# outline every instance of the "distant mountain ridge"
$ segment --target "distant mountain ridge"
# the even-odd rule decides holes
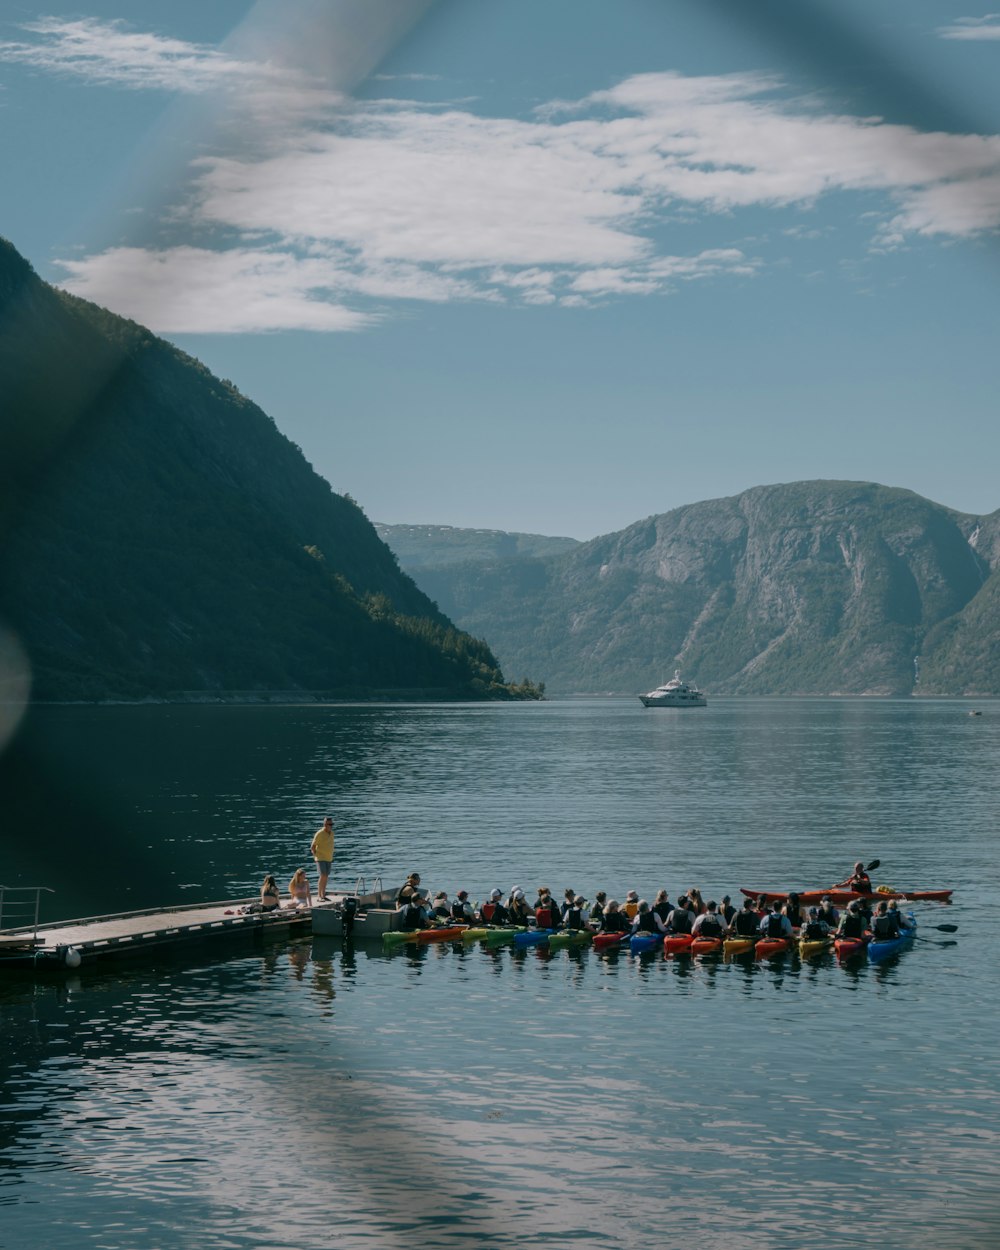
[[[520,697],[529,692],[508,687],[488,646],[455,628],[404,572],[353,499],[336,494],[258,407],[193,359],[143,328],[43,283],[11,245],[0,239],[0,613],[29,652],[38,699],[90,699],[303,692],[346,697]]]
[[[396,555],[401,565],[409,571],[425,567],[445,567],[452,564],[517,557],[542,557],[561,554],[580,545],[577,539],[486,529],[459,528],[443,525],[386,524],[375,522],[375,528],[380,537]]]
[[[902,489],[861,482],[812,481],[753,488],[736,496],[685,506],[576,546],[563,554],[433,567],[409,565],[422,588],[458,623],[490,641],[505,668],[543,674],[550,690],[639,692],[678,669],[715,693],[792,694],[1000,694],[1000,511],[981,518],[956,512]]]

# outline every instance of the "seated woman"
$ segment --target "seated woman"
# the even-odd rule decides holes
[[[291,896],[293,906],[304,907],[312,907],[311,889],[308,878],[303,868],[298,868],[290,880],[288,889]]]
[[[267,874],[264,879],[260,893],[260,900],[261,910],[268,911],[279,908],[281,904],[279,891],[273,874]]]

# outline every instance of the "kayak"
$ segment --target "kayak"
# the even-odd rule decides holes
[[[513,943],[516,937],[520,934],[526,933],[528,930],[523,927],[516,927],[512,928],[498,928],[489,930],[484,939],[487,945],[492,946]]]
[[[864,954],[871,935],[867,933],[858,938],[849,938],[839,937],[834,940],[834,946],[838,959],[845,959]]]
[[[488,927],[471,927],[464,930],[462,934],[462,940],[468,942],[486,939],[493,930]]]
[[[787,938],[764,938],[758,940],[755,947],[755,958],[764,959],[780,956],[792,948],[793,939]]]
[[[690,950],[693,955],[705,955],[721,953],[723,948],[723,939],[720,937],[698,937],[691,943]]]
[[[723,951],[726,956],[731,956],[749,953],[752,953],[757,939],[752,936],[741,936],[724,939],[723,944]]]
[[[690,948],[694,941],[693,935],[689,934],[669,934],[663,938],[663,946],[666,954],[690,954]]]
[[[954,891],[950,889],[891,891],[878,890],[869,894],[840,889],[808,889],[797,892],[800,904],[807,905],[818,903],[824,898],[828,898],[834,903],[847,903],[855,899],[870,901],[889,899],[912,901],[934,901],[949,902]],[[786,901],[789,892],[773,892],[754,890],[740,887],[740,892],[747,897],[757,900],[762,894],[769,903],[776,901]]]
[[[383,934],[383,942],[388,945],[410,942],[422,943],[453,940],[461,937],[465,931],[466,926],[449,926],[425,929],[416,931],[390,931]]]
[[[599,950],[616,949],[628,940],[630,934],[626,931],[625,933],[611,932],[601,932],[594,935],[593,942],[593,946],[595,950]]]
[[[629,947],[632,954],[644,953],[655,949],[659,946],[661,939],[659,934],[642,932],[634,934],[629,938]]]
[[[523,948],[547,943],[554,934],[555,930],[547,929],[535,929],[531,930],[523,930],[514,934],[513,940],[516,947]]]
[[[549,948],[585,945],[591,941],[594,935],[588,930],[563,930],[552,934],[549,940]]]
[[[867,951],[869,961],[876,962],[887,958],[906,948],[914,939],[916,935],[916,922],[911,912],[908,917],[911,923],[911,927],[902,931],[899,937],[883,940],[872,939],[868,944]]]
[[[832,947],[832,940],[830,936],[826,936],[818,939],[809,939],[804,937],[800,937],[799,942],[799,953],[802,958],[807,958],[824,953]]]

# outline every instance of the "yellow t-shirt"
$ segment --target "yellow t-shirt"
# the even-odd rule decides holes
[[[325,826],[316,831],[311,846],[311,853],[316,860],[330,862],[334,857],[334,831],[332,827],[328,829]]]

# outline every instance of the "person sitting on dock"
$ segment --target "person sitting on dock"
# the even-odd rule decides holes
[[[712,938],[722,938],[729,935],[729,926],[718,912],[718,903],[714,900],[710,900],[706,905],[706,911],[695,919],[692,928],[692,933],[695,937]]]
[[[776,899],[771,905],[771,912],[761,920],[759,926],[759,933],[764,937],[771,939],[785,938],[790,939],[794,936],[791,923],[788,916],[783,913],[781,899]]]
[[[609,899],[605,905],[601,924],[601,931],[609,933],[627,933],[631,928],[631,923],[628,916],[621,910],[617,899]]]
[[[734,935],[738,937],[756,937],[759,933],[761,917],[757,909],[757,904],[753,898],[747,897],[744,902],[743,908],[736,913],[732,925]]]
[[[850,877],[832,888],[841,888],[862,894],[869,894],[873,893],[872,883],[863,863],[859,861],[854,864],[854,868]]]
[[[322,826],[313,836],[309,851],[316,863],[318,874],[318,884],[317,897],[319,901],[326,901],[326,893],[328,880],[334,855],[334,828],[331,816],[326,816]]]
[[[294,873],[289,883],[288,891],[291,897],[293,906],[300,907],[312,907],[311,889],[308,878],[304,869],[300,867]]]
[[[420,874],[416,872],[412,872],[407,878],[403,885],[398,893],[396,902],[398,907],[404,902],[408,901],[413,895],[419,891],[420,883]]]
[[[281,906],[280,894],[274,874],[267,874],[264,879],[260,893],[260,906],[262,911],[269,911],[277,909]]]
[[[835,936],[850,939],[857,939],[863,937],[867,927],[866,921],[862,913],[860,902],[852,899],[841,919]]]
[[[475,918],[475,911],[469,900],[468,892],[463,889],[457,892],[456,897],[451,906],[451,919],[464,923],[471,924]]]
[[[665,928],[667,932],[674,935],[681,934],[691,934],[695,916],[688,906],[688,900],[686,895],[680,895],[675,906],[668,915]]]

